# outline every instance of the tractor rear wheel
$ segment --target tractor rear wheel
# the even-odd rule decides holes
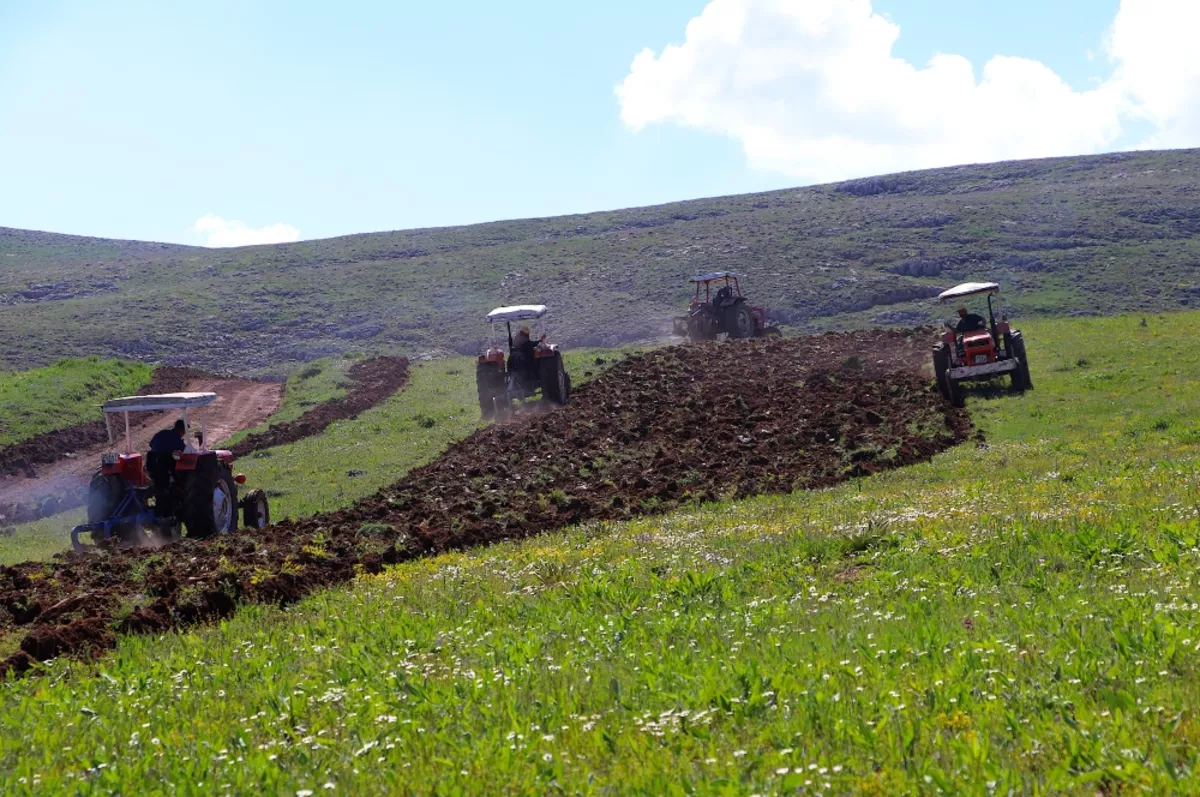
[[[556,353],[552,356],[542,358],[539,362],[539,377],[542,389],[543,398],[557,405],[565,405],[569,395],[569,384],[561,353]]]
[[[754,337],[755,327],[753,317],[748,307],[742,302],[728,309],[726,319],[726,328],[730,338],[743,339]]]
[[[957,408],[961,408],[965,406],[965,396],[963,388],[958,382],[951,378],[949,369],[943,375],[943,381],[945,386],[944,393],[951,405]]]
[[[939,343],[933,347],[933,354],[932,354],[936,385],[939,391],[946,400],[951,400],[951,395],[948,387],[949,383],[947,375],[950,365],[950,361],[949,352],[944,343]]]
[[[1014,357],[1018,362],[1018,368],[1011,373],[1013,391],[1023,392],[1033,388],[1024,341],[1018,334],[1012,338],[1012,352]]]
[[[496,397],[503,383],[503,375],[495,363],[487,362],[477,364],[477,393],[482,418],[486,421],[492,420],[496,414]]]
[[[243,527],[251,529],[262,529],[270,524],[270,516],[268,500],[264,491],[259,488],[248,493],[242,501],[243,517]]]
[[[189,537],[198,538],[208,537],[215,533],[227,533],[236,529],[236,519],[237,501],[236,488],[231,472],[213,456],[207,456],[200,459],[195,470],[185,476],[182,518]]]

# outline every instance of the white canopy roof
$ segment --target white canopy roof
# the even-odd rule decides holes
[[[696,276],[690,281],[694,283],[712,281],[727,278],[744,278],[744,274],[726,271],[720,271]]]
[[[976,295],[985,294],[999,295],[1000,286],[993,282],[968,282],[945,291],[938,295],[939,302],[946,303],[958,299]]]
[[[496,308],[487,315],[486,320],[490,322],[511,321],[520,321],[540,318],[548,312],[548,308],[544,305],[519,305],[513,306]]]
[[[109,400],[103,406],[103,412],[110,413],[137,411],[161,411],[208,405],[217,399],[217,394],[212,392],[196,392],[190,393],[178,393],[123,397]]]

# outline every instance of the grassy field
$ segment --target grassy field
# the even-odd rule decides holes
[[[100,664],[55,663],[48,676],[3,686],[0,704],[0,791],[15,794],[144,790],[171,793],[783,793],[1200,793],[1200,618],[1197,607],[1200,493],[1200,357],[1189,343],[1200,330],[1200,314],[1026,324],[1037,390],[1029,395],[977,392],[968,402],[988,442],[958,448],[922,465],[831,490],[711,506],[632,524],[594,525],[536,539],[402,565],[283,610],[251,606],[218,627],[160,638],[130,638]]]
[[[262,487],[268,491],[273,520],[311,515],[318,512],[344,507],[394,482],[410,469],[430,461],[450,444],[474,431],[480,424],[472,358],[458,357],[414,364],[408,386],[378,407],[361,414],[355,419],[335,422],[319,436],[254,453],[237,461],[236,470],[247,475],[247,489]],[[0,537],[0,565],[47,558],[69,547],[69,529],[86,520],[83,508],[18,526]],[[271,421],[297,417],[313,402],[332,398],[352,360],[339,359],[304,366],[290,382],[283,403]],[[633,348],[612,352],[586,350],[567,352],[566,364],[577,385],[618,359]]]
[[[0,371],[0,448],[14,444],[43,433],[65,428],[84,421],[100,420],[99,406],[108,398],[133,394],[150,380],[152,367],[144,363],[105,360],[95,357],[64,359],[50,366],[24,371]]]
[[[0,229],[0,361],[12,367],[42,365],[63,354],[101,354],[283,376],[300,363],[353,351],[371,353],[471,352],[486,332],[482,316],[499,304],[541,302],[551,306],[554,334],[573,347],[664,340],[689,295],[689,276],[727,268],[746,273],[743,289],[795,332],[874,325],[914,325],[937,315],[927,297],[966,279],[994,279],[1004,283],[1006,307],[1019,315],[1179,310],[1199,301],[1196,265],[1200,262],[1200,150],[1180,150],[976,165],[903,174],[880,179],[561,217],[346,236],[327,240],[215,250]]]

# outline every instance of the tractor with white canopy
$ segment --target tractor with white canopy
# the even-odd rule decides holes
[[[570,396],[571,380],[565,369],[562,353],[557,345],[550,343],[544,319],[549,311],[545,305],[517,305],[495,308],[484,319],[491,325],[487,348],[477,359],[477,391],[482,416],[486,420],[505,415],[514,409],[522,407],[526,401],[540,397],[546,403],[565,406]],[[521,334],[529,327],[528,343],[524,341]],[[515,337],[513,323],[521,324]]]
[[[1010,375],[1012,390],[1023,391],[1033,388],[1023,334],[1012,327],[1004,315],[998,323],[993,299],[1000,294],[1000,286],[993,282],[969,282],[944,291],[937,297],[938,303],[958,305],[962,317],[958,324],[947,322],[941,341],[933,347],[933,364],[939,390],[956,407],[964,404],[963,382],[992,379],[1006,374]],[[987,301],[987,317],[965,313],[967,299],[984,296]]]
[[[188,422],[189,410],[206,406],[218,398],[213,392],[184,392],[178,393],[123,397],[109,400],[102,406],[110,445],[116,444],[113,426],[114,415],[122,416],[124,435],[123,452],[105,452],[89,486],[87,507],[88,523],[72,528],[71,539],[76,550],[86,547],[79,535],[89,533],[94,544],[115,538],[125,544],[165,543],[179,539],[184,526],[189,537],[200,538],[237,529],[239,507],[247,527],[262,528],[269,524],[269,506],[263,490],[252,490],[239,502],[236,489],[247,480],[243,474],[233,474],[231,451],[207,449],[207,429],[202,418],[200,434],[182,450],[168,455],[165,478],[157,488],[140,451],[135,451],[132,443],[130,413],[180,410],[184,427],[183,440],[188,442],[191,428]]]

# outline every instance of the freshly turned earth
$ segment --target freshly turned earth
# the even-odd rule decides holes
[[[238,601],[288,603],[319,587],[350,580],[358,572],[441,551],[527,536],[589,520],[621,520],[712,500],[824,487],[861,475],[920,462],[966,439],[971,426],[967,415],[942,401],[924,370],[933,333],[927,330],[831,333],[807,338],[676,346],[625,359],[576,391],[569,406],[549,413],[531,413],[482,430],[449,448],[440,458],[351,508],[207,540],[187,540],[154,551],[155,560],[145,563],[145,550],[108,548],[61,555],[54,563],[32,562],[0,569],[0,636],[21,635],[20,649],[0,664],[0,671],[26,672],[38,661],[58,656],[96,656],[114,644],[116,634],[156,632],[230,614]]]
[[[243,456],[252,452],[293,442],[319,434],[335,421],[354,418],[360,413],[381,403],[406,385],[409,373],[409,362],[407,358],[384,356],[358,362],[347,371],[352,384],[345,396],[325,401],[309,410],[294,421],[271,425],[266,431],[249,435],[230,448],[235,456]]]

